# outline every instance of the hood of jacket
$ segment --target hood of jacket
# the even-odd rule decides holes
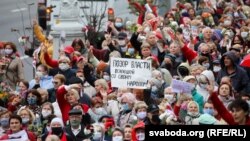
[[[143,121],[141,121],[137,123],[133,128],[131,134],[132,141],[137,141],[136,134],[136,130],[140,128],[144,128],[145,130],[145,125]]]
[[[224,69],[225,69],[224,59],[226,56],[232,61],[234,68],[237,64],[237,58],[235,54],[231,51],[229,51],[224,54],[223,55],[220,62],[221,62],[221,68]]]

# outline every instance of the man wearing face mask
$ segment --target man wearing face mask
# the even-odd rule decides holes
[[[148,117],[151,123],[149,124],[152,125],[160,125],[161,123],[161,121],[159,117],[159,109],[158,105],[154,104],[153,104],[149,105],[149,106],[147,110],[148,114]]]
[[[81,141],[87,139],[89,139],[92,135],[92,133],[86,134],[84,131],[85,128],[84,125],[81,124],[82,116],[82,112],[80,110],[76,109],[72,109],[69,113],[69,124],[70,125],[66,126],[65,131],[67,134],[66,133],[67,139],[69,141]]]
[[[127,38],[127,34],[123,32],[120,32],[118,35],[118,49],[122,56],[123,57],[124,57],[128,49],[127,45],[128,39]]]
[[[132,141],[144,141],[145,139],[145,126],[144,122],[140,121],[142,122],[138,122],[133,128],[131,133],[132,139]]]

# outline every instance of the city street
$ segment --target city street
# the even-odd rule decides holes
[[[37,11],[36,4],[37,0],[1,0],[0,3],[0,40],[5,41],[9,41],[14,42],[17,46],[19,52],[23,61],[25,72],[25,76],[26,80],[31,80],[33,76],[32,59],[27,56],[24,55],[24,48],[18,43],[18,39],[19,37],[24,35],[31,36],[30,38],[32,38],[32,32],[31,27],[32,19],[37,16],[36,15]],[[12,33],[11,29],[16,30],[18,31],[13,31]]]

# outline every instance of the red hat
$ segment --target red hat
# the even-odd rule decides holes
[[[64,48],[64,52],[70,54],[74,52],[74,48],[71,46],[67,46]]]

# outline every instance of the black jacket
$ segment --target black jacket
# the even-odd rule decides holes
[[[84,130],[85,126],[83,125],[81,125],[81,129],[79,133],[75,136],[72,131],[71,128],[71,126],[66,126],[65,128],[66,136],[68,141],[84,141],[82,140],[87,139],[91,137],[93,135],[89,134],[87,136],[84,132]]]

